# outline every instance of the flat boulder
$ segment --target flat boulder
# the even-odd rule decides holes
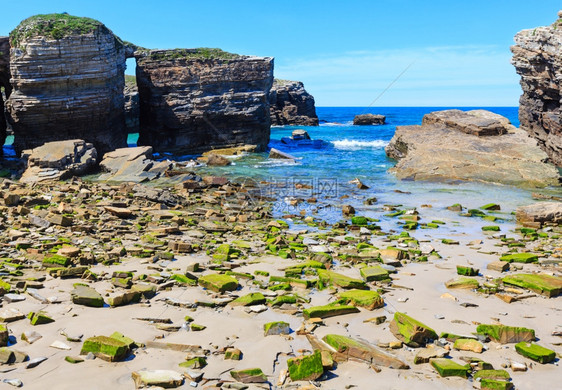
[[[532,329],[502,325],[494,325],[482,324],[477,326],[477,333],[488,336],[492,340],[501,344],[514,343],[518,343],[524,341],[529,342],[535,340],[535,331]]]
[[[435,331],[426,325],[403,313],[396,312],[393,320],[390,324],[390,331],[401,341],[411,347],[418,347],[426,345],[429,341],[439,339]]]
[[[558,224],[562,223],[562,202],[539,202],[531,205],[518,207],[516,211],[516,216],[517,222],[527,227],[536,228],[540,228],[546,223]]]
[[[515,129],[507,118],[489,111],[483,110],[462,111],[462,110],[453,109],[451,110],[437,111],[425,115],[423,119],[422,125],[438,125],[450,128],[469,134],[480,136],[493,136],[505,134]]]
[[[171,370],[140,370],[134,372],[131,374],[132,378],[135,383],[136,388],[149,387],[158,386],[162,388],[175,388],[181,386],[185,380],[181,373]]]
[[[286,153],[274,148],[271,148],[269,155],[269,159],[291,160],[296,160],[296,157],[293,156],[287,153]]]
[[[130,148],[121,148],[105,154],[100,164],[100,167],[103,173],[98,180],[114,182],[132,182],[139,183],[155,179],[159,177],[171,167],[171,162],[167,161],[157,162],[152,159],[153,148],[149,146],[142,146]]]
[[[355,116],[353,122],[354,125],[380,125],[385,124],[386,118],[387,117],[383,115],[369,114],[361,114]]]
[[[103,307],[104,301],[103,297],[94,289],[90,287],[82,285],[76,285],[74,289],[71,292],[71,297],[73,303],[90,307]]]
[[[96,166],[97,152],[93,145],[82,140],[76,139],[72,140],[49,142],[30,150],[26,150],[22,152],[22,158],[27,160],[27,168],[21,177],[21,181],[27,183],[35,183],[35,182],[64,180],[69,178],[74,175],[79,176],[88,173]]]
[[[562,277],[545,274],[516,274],[507,276],[502,279],[503,283],[527,289],[535,292],[550,298],[558,296],[562,293]]]

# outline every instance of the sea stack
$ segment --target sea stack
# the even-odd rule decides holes
[[[521,78],[520,82],[523,92],[520,101],[519,117],[522,129],[538,140],[540,146],[557,166],[562,166],[562,111],[561,107],[562,71],[562,10],[558,14],[558,20],[550,26],[535,28],[521,31],[515,37],[515,45],[510,48],[513,54],[512,62]]]
[[[319,122],[316,112],[314,97],[306,91],[303,82],[275,79],[269,95],[270,106],[271,124],[278,126],[289,125],[312,126],[318,126]]]
[[[140,108],[140,126],[139,145],[151,145],[156,152],[170,152],[178,154],[194,154],[218,148],[226,148],[253,145],[256,151],[263,151],[269,142],[270,124],[268,94],[273,82],[273,58],[245,56],[230,53],[217,49],[200,48],[189,49],[137,51],[135,55],[137,62],[137,82],[139,90]]]
[[[35,15],[23,21],[10,34],[11,53],[10,58],[11,81],[13,91],[7,102],[8,119],[14,130],[14,148],[18,154],[25,149],[32,149],[45,143],[58,140],[81,139],[94,144],[100,156],[106,152],[126,145],[126,134],[124,124],[124,103],[123,92],[124,86],[125,52],[122,42],[103,24],[93,19],[62,14]]]
[[[386,118],[387,117],[383,115],[371,114],[361,114],[355,116],[353,122],[354,125],[381,125],[385,124]]]

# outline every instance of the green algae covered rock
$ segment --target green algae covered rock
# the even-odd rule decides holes
[[[476,371],[473,375],[474,379],[479,379],[477,378],[484,379],[505,380],[509,380],[510,376],[508,372],[504,370],[478,370],[480,371]]]
[[[251,293],[240,297],[236,299],[229,304],[232,306],[249,306],[263,304],[267,301],[263,294],[258,292],[259,293]]]
[[[501,206],[498,204],[493,203],[489,203],[480,207],[480,209],[488,211],[497,211],[501,210]]]
[[[369,290],[349,290],[338,294],[339,302],[346,304],[349,304],[354,306],[366,308],[368,310],[373,310],[384,306],[384,301],[378,292]]]
[[[212,256],[215,261],[220,263],[221,262],[229,261],[230,260],[234,258],[237,258],[241,253],[241,251],[232,247],[228,244],[224,244],[220,245]]]
[[[535,340],[535,330],[522,327],[516,327],[501,325],[490,325],[482,324],[477,326],[477,333],[488,336],[491,339],[502,344],[511,343],[518,343],[524,341],[530,342]]]
[[[430,363],[435,369],[442,377],[458,376],[463,378],[467,378],[468,373],[469,369],[467,366],[459,364],[449,359],[443,358],[430,359]]]
[[[237,381],[243,383],[267,383],[267,378],[263,372],[260,368],[253,368],[251,369],[240,370],[234,371],[230,371],[231,376]]]
[[[457,265],[456,267],[458,276],[459,275],[468,276],[477,276],[479,272],[479,269],[477,269],[467,266],[463,266]]]
[[[315,380],[323,374],[324,370],[322,360],[321,352],[317,350],[311,355],[306,355],[288,359],[287,362],[289,374],[292,381],[304,381]]]
[[[373,267],[366,267],[361,269],[360,272],[361,275],[366,282],[378,281],[389,280],[389,272],[380,266],[375,266]]]
[[[351,222],[353,225],[360,226],[367,226],[368,224],[368,220],[366,217],[360,216],[354,216],[351,218]]]
[[[8,345],[9,337],[9,331],[6,325],[4,324],[0,324],[0,347],[5,347]]]
[[[418,347],[423,346],[430,340],[434,340],[439,337],[433,329],[403,313],[395,312],[393,321],[390,324],[390,330],[395,336],[397,338],[402,341],[407,345],[411,347]]]
[[[135,388],[153,387],[166,388],[175,388],[181,386],[184,381],[183,375],[175,371],[169,370],[141,370],[132,372],[131,376],[135,384]]]
[[[468,339],[458,338],[454,343],[454,349],[458,350],[475,352],[476,353],[482,353],[483,349],[483,345],[478,341],[473,339]]]
[[[562,277],[545,274],[516,274],[507,276],[502,279],[503,283],[513,285],[527,289],[549,297],[549,298],[559,296],[562,292]]]
[[[514,253],[512,254],[507,254],[500,257],[500,261],[505,261],[510,263],[514,262],[521,263],[530,263],[537,262],[538,260],[538,255],[531,253]]]
[[[477,289],[480,285],[478,281],[478,280],[468,277],[461,277],[453,279],[452,279],[446,282],[445,286],[450,289]]]
[[[515,349],[519,354],[542,364],[550,363],[554,361],[556,357],[555,351],[549,349],[541,346],[537,344],[523,341],[515,345]]]
[[[0,279],[0,295],[2,295],[2,296],[10,292],[11,290],[11,285],[7,282],[3,280]]]
[[[197,279],[190,278],[187,276],[183,274],[173,274],[170,278],[170,279],[175,280],[178,284],[185,285],[193,286],[197,285]]]
[[[318,269],[318,275],[321,281],[326,284],[332,284],[332,285],[346,289],[366,289],[367,287],[364,281],[346,276],[335,272],[326,270]]]
[[[278,322],[272,322],[264,324],[264,336],[277,335],[286,335],[290,334],[290,326],[288,323],[280,321],[276,321]]]
[[[303,310],[303,315],[305,319],[316,318],[328,318],[330,317],[360,312],[359,309],[352,305],[329,304],[329,305],[311,307]]]
[[[71,292],[71,296],[73,303],[90,307],[103,307],[104,303],[103,297],[94,289],[90,287],[83,285],[77,284]]]
[[[60,255],[54,254],[48,256],[43,259],[43,264],[48,266],[55,265],[64,267],[68,267],[70,264],[70,260],[68,257]]]
[[[54,320],[48,316],[42,311],[38,311],[40,312],[30,312],[27,317],[29,318],[30,322],[30,324],[34,326],[39,325],[46,324],[54,322]]]
[[[242,351],[241,353],[240,349],[234,348],[229,348],[225,350],[225,360],[241,360],[242,356]]]
[[[129,349],[126,343],[115,338],[103,336],[97,336],[86,339],[84,342],[80,353],[82,356],[91,352],[97,357],[107,361],[113,362],[122,360],[127,356]]]
[[[510,390],[514,389],[514,385],[510,382],[506,381],[492,379],[482,378],[481,382],[481,386],[480,389],[483,390]]]
[[[211,274],[200,277],[198,281],[199,285],[210,290],[217,292],[223,293],[227,291],[235,291],[238,287],[238,281],[233,277],[228,275],[216,274]]]
[[[194,369],[200,369],[204,368],[207,364],[207,361],[205,357],[199,356],[188,360],[179,364],[179,366],[183,368]]]
[[[121,333],[116,331],[112,334],[111,334],[110,338],[112,338],[122,342],[126,344],[128,348],[131,348],[136,347],[136,344],[134,340],[128,337]]]

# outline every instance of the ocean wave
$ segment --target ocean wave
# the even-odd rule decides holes
[[[354,140],[344,139],[342,140],[331,141],[337,149],[352,150],[363,149],[368,148],[379,149],[385,147],[389,142],[381,140],[365,141],[360,141]]]
[[[324,122],[320,123],[320,127],[324,126],[333,127],[349,126],[353,125],[353,121],[347,121],[345,122]]]

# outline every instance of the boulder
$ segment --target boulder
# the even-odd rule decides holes
[[[504,277],[502,280],[504,284],[514,285],[523,288],[530,290],[550,298],[558,296],[562,293],[562,277],[545,274],[515,274]]]
[[[271,148],[270,151],[268,159],[273,159],[292,160],[294,161],[297,158],[293,156],[287,153],[286,153],[274,148]]]
[[[319,122],[316,114],[314,97],[306,91],[302,82],[275,79],[269,93],[269,97],[271,125],[280,126],[289,125],[318,126]]]
[[[556,359],[556,355],[555,351],[546,348],[534,343],[524,342],[525,341],[515,344],[515,350],[521,355],[529,358],[542,364],[544,364],[552,362]]]
[[[103,307],[104,303],[103,297],[94,289],[90,287],[78,284],[77,284],[71,292],[71,296],[73,303],[90,307]]]
[[[515,130],[508,119],[500,115],[484,110],[474,110],[466,112],[454,109],[452,110],[437,111],[428,114],[423,117],[422,125],[428,126],[433,125],[440,127],[444,127],[460,131],[461,132],[478,136],[495,136],[504,134],[509,132]]]
[[[172,370],[148,370],[144,369],[139,371],[134,371],[131,375],[136,387],[137,388],[148,387],[175,388],[180,386],[184,383],[184,378],[182,374]]]
[[[243,383],[267,383],[267,378],[263,372],[259,367],[250,369],[230,371],[231,376],[237,381]]]
[[[326,318],[359,312],[359,309],[352,305],[346,305],[331,304],[323,306],[316,306],[308,308],[303,310],[303,316],[305,319],[316,318]]]
[[[528,135],[525,131],[513,128],[505,118],[489,119],[484,118],[497,116],[491,113],[483,114],[481,110],[469,111],[460,120],[458,110],[447,110],[439,113],[428,114],[430,119],[424,119],[422,126],[398,126],[395,135],[385,149],[387,155],[391,158],[398,160],[397,165],[390,170],[400,179],[453,182],[460,181],[469,181],[488,182],[527,187],[542,187],[559,184],[559,174],[555,166],[545,162],[548,157]],[[478,136],[476,129],[484,123],[493,122],[497,136],[482,136],[491,133],[490,126],[485,126]],[[450,116],[452,120],[445,120]]]
[[[22,152],[22,157],[27,160],[27,168],[21,178],[21,182],[31,183],[49,180],[55,181],[60,180],[64,180],[74,175],[78,176],[88,173],[96,166],[97,152],[93,145],[82,140],[71,140],[52,142],[46,143],[34,149]]]
[[[516,218],[518,223],[528,227],[537,228],[541,228],[545,223],[562,224],[562,202],[539,202],[531,205],[518,207],[516,210]]]
[[[353,120],[353,124],[356,125],[381,125],[385,124],[386,118],[387,117],[383,115],[369,114],[359,114],[361,115],[356,115]]]
[[[467,378],[468,373],[469,369],[467,365],[461,365],[449,359],[445,358],[436,358],[430,360],[430,363],[435,369],[442,377],[457,376],[464,378]]]
[[[126,132],[124,126],[124,86],[125,52],[122,42],[103,24],[93,19],[73,16],[64,13],[33,16],[21,22],[10,34],[10,66],[12,73],[11,85],[15,88],[6,103],[8,118],[14,132],[14,148],[18,154],[27,149],[33,149],[48,142],[72,139],[82,139],[94,145],[99,155],[116,148],[126,146]]]
[[[510,48],[513,54],[512,62],[516,71],[521,77],[520,83],[523,91],[520,101],[519,116],[521,127],[537,140],[540,146],[557,166],[562,166],[562,108],[560,103],[562,96],[562,81],[559,76],[562,71],[562,19],[558,18],[558,20],[550,26],[533,28],[521,31],[515,35],[515,45]]]
[[[378,292],[369,290],[349,290],[338,294],[338,300],[343,303],[359,307],[362,307],[368,310],[373,310],[384,306],[384,301]]]
[[[233,277],[228,275],[213,274],[201,276],[198,280],[199,285],[210,290],[217,292],[223,293],[227,291],[233,291],[237,289],[238,285],[238,281]]]
[[[207,156],[206,163],[209,166],[228,166],[232,164],[231,160],[221,155],[211,154]]]
[[[217,148],[226,148],[247,145],[255,145],[257,151],[263,151],[268,144],[270,134],[269,91],[273,82],[273,58],[244,56],[225,52],[218,49],[200,48],[192,49],[158,50],[146,51],[138,50],[135,54],[137,65],[137,80],[140,102],[140,126],[139,145],[150,145],[158,152],[171,152],[181,154],[194,154]]]
[[[86,339],[83,344],[80,354],[85,355],[91,352],[100,359],[112,362],[123,360],[127,355],[129,351],[128,345],[124,342],[111,337],[103,336],[97,336]]]
[[[324,370],[322,363],[321,351],[316,350],[313,355],[304,355],[288,359],[287,364],[290,377],[292,381],[313,381],[319,378],[323,374]]]
[[[156,162],[152,159],[152,148],[148,146],[140,146],[142,147],[121,148],[105,154],[100,164],[101,171],[105,173],[100,176],[98,180],[113,182],[131,182],[138,183],[156,179],[165,173],[171,166],[171,162],[168,161]]]
[[[403,313],[395,312],[393,321],[390,323],[389,330],[401,341],[413,348],[423,346],[431,340],[436,340],[438,337],[435,331],[424,324]]]
[[[523,341],[531,342],[535,340],[535,330],[522,327],[516,327],[501,325],[492,325],[482,324],[477,326],[477,333],[488,336],[492,340],[501,344],[512,343],[517,343]]]

